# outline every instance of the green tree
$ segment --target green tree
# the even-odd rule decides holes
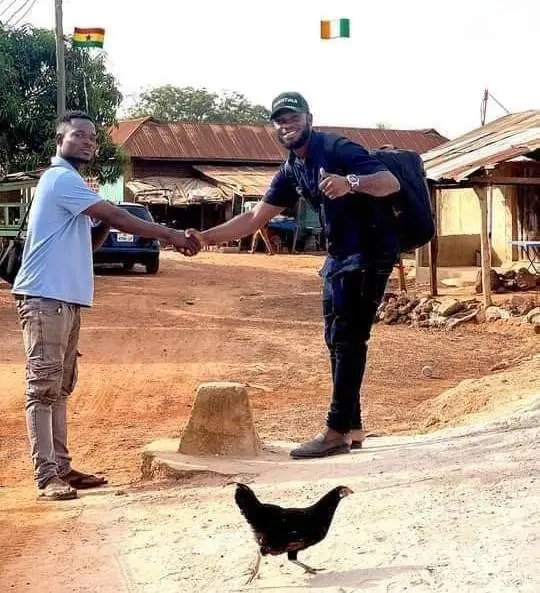
[[[0,169],[3,173],[34,169],[46,165],[54,151],[54,134],[56,115],[56,71],[55,40],[53,31],[28,27],[17,29],[7,29],[0,24]],[[69,38],[66,42],[66,108],[86,110],[97,123],[99,147],[98,156],[88,172],[97,175],[101,181],[114,181],[121,173],[124,161],[123,156],[112,143],[107,129],[116,122],[116,111],[122,99],[114,77],[107,72],[103,53],[92,57],[83,50],[72,47]]]
[[[236,92],[213,93],[204,88],[180,87],[166,85],[154,88],[141,94],[136,104],[130,111],[131,117],[143,117],[150,116],[163,121],[182,121],[216,123],[268,123],[269,112],[264,106],[251,104],[244,95]]]

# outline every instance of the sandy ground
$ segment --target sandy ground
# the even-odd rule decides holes
[[[325,570],[312,577],[279,556],[262,560],[259,578],[246,586],[246,575],[255,560],[255,542],[233,503],[233,486],[193,487],[171,483],[145,488],[109,489],[83,494],[80,500],[64,505],[41,503],[42,509],[24,495],[6,512],[23,512],[27,522],[33,521],[34,530],[24,545],[10,542],[0,578],[1,591],[51,592],[148,593],[261,591],[299,593],[306,590],[333,593],[373,592],[387,593],[443,591],[447,593],[537,593],[540,581],[537,558],[540,527],[538,476],[538,439],[540,435],[540,398],[531,399],[520,413],[464,429],[449,429],[418,437],[384,437],[369,439],[365,450],[327,460],[285,463],[278,476],[260,476],[251,486],[263,500],[298,506],[308,504],[337,484],[346,483],[355,493],[341,503],[326,540],[301,554],[302,561]]]
[[[254,545],[239,516],[232,514],[230,488],[139,484],[140,447],[156,438],[179,436],[191,408],[195,387],[202,381],[224,379],[249,383],[257,428],[263,438],[301,440],[320,428],[330,389],[319,311],[319,258],[206,253],[191,261],[167,252],[159,276],[110,272],[96,277],[96,307],[84,313],[81,341],[80,382],[70,405],[70,446],[79,467],[108,473],[112,486],[64,506],[37,503],[31,483],[22,410],[23,356],[15,314],[7,291],[0,288],[0,373],[2,427],[0,435],[0,591],[103,592],[197,591],[232,590],[242,586],[242,571],[254,555]],[[454,572],[462,591],[537,591],[527,550],[537,534],[538,518],[532,517],[533,462],[531,445],[533,428],[526,425],[504,433],[505,446],[497,430],[487,430],[489,443],[478,459],[478,435],[467,440],[467,449],[448,441],[436,464],[430,447],[383,447],[379,454],[349,455],[359,470],[344,472],[350,486],[362,493],[345,501],[327,542],[305,554],[313,563],[328,566],[328,572],[309,578],[275,558],[264,563],[262,578],[252,586],[266,590],[297,590],[449,591]],[[465,414],[495,410],[527,400],[540,390],[537,360],[528,360],[514,368],[514,362],[531,357],[538,348],[537,337],[518,328],[470,326],[451,332],[432,332],[380,325],[375,328],[364,395],[367,429],[377,434],[413,434],[459,423]],[[260,484],[260,493],[283,503],[312,500],[331,485],[322,468],[301,483]],[[501,362],[512,368],[470,385],[460,381],[482,377]],[[515,542],[491,553],[492,525],[497,525],[496,541]],[[426,380],[420,372],[425,364],[432,366],[435,377]],[[439,393],[456,387],[452,396]],[[394,480],[389,486],[380,476]]]

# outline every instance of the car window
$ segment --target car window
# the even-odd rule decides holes
[[[120,206],[131,214],[140,218],[147,221],[153,222],[153,219],[149,211],[145,208],[139,206],[124,205]]]

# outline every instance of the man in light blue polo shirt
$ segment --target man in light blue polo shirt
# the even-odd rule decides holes
[[[77,170],[92,160],[96,149],[96,131],[91,118],[83,112],[69,112],[59,120],[56,132],[57,150],[50,167],[42,176],[38,184],[30,213],[22,263],[12,289],[17,302],[17,309],[22,328],[26,357],[26,418],[35,478],[42,499],[63,500],[77,498],[77,489],[96,487],[106,483],[105,477],[84,473],[72,468],[67,443],[66,409],[68,396],[74,389],[77,377],[77,352],[80,324],[80,307],[93,305],[93,265],[92,252],[102,245],[111,227],[130,233],[167,242],[186,255],[195,255],[200,249],[199,241],[193,236],[156,224],[144,221],[105,201],[88,187]],[[91,217],[102,221],[98,226],[92,228]]]

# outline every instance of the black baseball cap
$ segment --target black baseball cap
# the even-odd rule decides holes
[[[300,93],[294,92],[283,92],[273,99],[271,109],[270,119],[274,119],[280,111],[292,111],[300,113],[310,113],[309,106],[305,98]]]

